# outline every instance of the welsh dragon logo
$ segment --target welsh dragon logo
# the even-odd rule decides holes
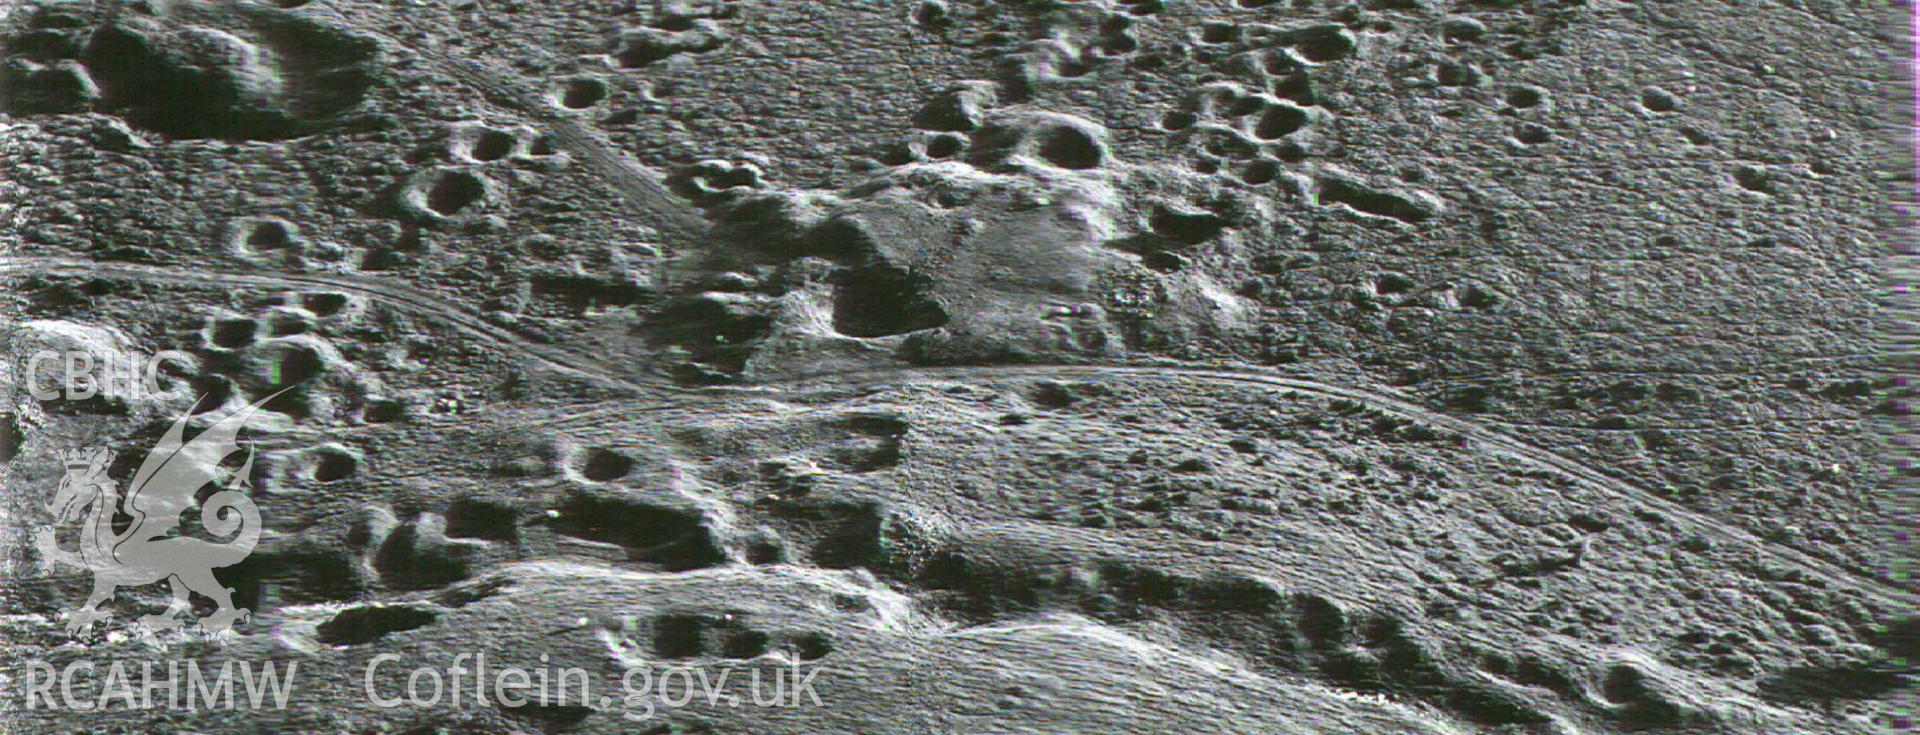
[[[271,397],[233,412],[187,441],[183,437],[190,415],[177,420],[137,470],[124,501],[107,471],[114,455],[105,446],[60,453],[66,469],[49,509],[62,524],[84,516],[77,551],[59,548],[53,526],[35,530],[35,542],[42,559],[92,571],[94,589],[82,607],[62,612],[67,632],[80,634],[110,614],[98,608],[119,589],[169,581],[172,599],[166,611],[142,617],[137,623],[146,632],[159,632],[182,627],[181,614],[189,610],[190,592],[213,599],[218,609],[199,621],[198,629],[211,637],[228,633],[235,622],[247,620],[252,611],[233,607],[232,592],[215,578],[211,570],[235,565],[249,556],[263,534],[259,509],[242,487],[248,483],[254,458],[253,446],[247,445],[245,463],[224,487],[217,485],[223,460],[242,449],[236,442],[241,427]],[[197,494],[209,484],[219,488],[198,505],[200,524],[223,544],[179,534],[181,514],[196,503]],[[115,509],[133,520],[123,531],[115,532]]]

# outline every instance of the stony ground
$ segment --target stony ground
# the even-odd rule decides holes
[[[63,713],[0,707],[6,732],[1333,733],[1877,732],[1909,684],[1911,590],[1876,553],[1883,467],[1870,429],[1898,411],[1879,336],[1884,192],[1912,175],[1894,162],[1886,85],[1901,29],[1875,5],[1808,0],[1754,2],[1185,0],[142,1],[13,3],[0,18],[0,318],[12,369],[43,348],[122,358],[185,351],[164,377],[192,395],[163,400],[121,390],[84,401],[17,399],[0,414],[0,480],[8,524],[3,666],[163,657],[127,621],[166,607],[165,584],[121,591],[108,623],[76,638],[61,626],[91,580],[30,550],[71,448],[110,445],[120,486],[178,415],[206,424],[264,398],[250,480],[268,532],[250,559],[218,573],[253,616],[223,645],[179,633],[164,658],[300,662],[302,689],[284,711]],[[364,695],[361,673],[384,652],[435,663],[482,649],[505,660],[617,673],[642,661],[745,671],[818,666],[818,707],[685,706],[637,723],[618,702],[379,708]]]

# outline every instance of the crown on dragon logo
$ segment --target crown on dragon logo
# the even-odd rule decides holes
[[[68,473],[81,475],[81,479],[90,480],[103,473],[114,455],[106,446],[57,452]]]

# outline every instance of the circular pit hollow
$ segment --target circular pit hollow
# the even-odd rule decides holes
[[[425,206],[431,211],[443,217],[453,216],[483,198],[486,192],[485,181],[472,173],[457,171],[447,171],[437,175],[425,193]]]
[[[1225,44],[1235,40],[1239,32],[1239,28],[1231,23],[1217,22],[1207,22],[1202,26],[1199,36],[1200,42],[1208,44]]]
[[[312,478],[318,482],[334,482],[352,477],[357,471],[358,460],[351,454],[335,448],[323,448],[314,450],[312,460]]]
[[[1268,52],[1262,59],[1262,69],[1268,76],[1281,77],[1301,72],[1303,68],[1299,60],[1291,53],[1283,49]]]
[[[1153,251],[1143,256],[1142,264],[1151,269],[1163,272],[1177,272],[1185,268],[1186,260],[1181,256],[1171,252],[1163,251]]]
[[[794,640],[794,651],[801,660],[817,660],[826,656],[832,651],[832,642],[826,635],[819,633],[806,633]]]
[[[1103,156],[1099,142],[1092,135],[1075,127],[1061,125],[1048,128],[1041,134],[1038,151],[1039,156],[1048,163],[1060,168],[1082,170],[1095,168],[1101,165]]]
[[[937,136],[928,141],[926,145],[926,153],[929,158],[938,159],[947,159],[959,154],[964,147],[965,143],[959,136],[947,134]]]
[[[313,326],[306,315],[292,312],[279,312],[272,315],[269,319],[269,333],[275,337],[282,337],[308,333]]]
[[[190,381],[191,387],[197,397],[194,406],[189,409],[191,415],[203,415],[219,409],[226,405],[235,393],[234,384],[226,378],[218,376],[201,376]]]
[[[21,430],[11,414],[0,414],[0,463],[7,463],[12,461],[18,454],[20,448],[24,442],[24,434]]]
[[[755,658],[767,652],[771,640],[769,635],[760,631],[744,631],[730,637],[725,643],[723,657],[734,659],[750,659]]]
[[[1510,90],[1507,95],[1507,102],[1509,106],[1518,109],[1526,109],[1536,107],[1544,101],[1544,94],[1540,89],[1529,87],[1517,87]]]
[[[362,411],[362,417],[365,422],[372,424],[378,424],[391,423],[403,419],[406,411],[406,404],[402,401],[391,399],[381,399],[368,402]]]
[[[240,349],[253,343],[258,328],[256,320],[247,318],[219,319],[209,328],[209,342],[217,347],[225,349]]]
[[[596,482],[607,482],[624,477],[633,470],[635,463],[631,458],[605,447],[593,447],[582,453],[578,460],[578,468],[581,475],[587,479]]]
[[[1275,105],[1267,108],[1260,118],[1253,131],[1255,136],[1263,140],[1277,140],[1298,131],[1308,123],[1308,115],[1305,110],[1288,105]]]
[[[748,546],[746,554],[748,562],[755,565],[764,565],[780,563],[785,560],[784,550],[777,544],[769,541],[761,540],[753,543]]]
[[[950,10],[946,3],[939,0],[924,0],[912,11],[912,18],[915,24],[921,27],[932,28],[943,27],[951,23]]]
[[[470,157],[475,161],[488,162],[500,160],[512,154],[517,145],[516,137],[506,132],[492,129],[483,129],[475,135],[468,152]]]
[[[275,391],[310,381],[325,371],[325,361],[318,351],[306,345],[295,344],[283,347],[268,363],[268,382]]]
[[[256,220],[248,225],[243,243],[252,251],[274,250],[287,247],[293,242],[294,234],[291,225],[281,220]]]
[[[560,91],[559,100],[561,107],[572,110],[581,110],[593,107],[606,99],[609,93],[608,85],[602,80],[594,78],[579,78],[566,81]]]
[[[1279,162],[1271,159],[1257,159],[1246,164],[1242,171],[1241,176],[1242,181],[1250,185],[1262,185],[1272,182],[1279,176],[1281,169]]]
[[[1664,113],[1676,111],[1679,106],[1679,100],[1671,93],[1659,88],[1647,88],[1641,92],[1641,104],[1645,109],[1657,113]]]
[[[1405,276],[1397,273],[1384,273],[1375,278],[1375,293],[1384,295],[1405,293],[1415,287],[1413,281]]]
[[[301,298],[302,307],[319,317],[326,317],[334,315],[346,307],[350,302],[350,297],[345,294],[332,292],[305,293]]]
[[[1140,47],[1139,41],[1129,33],[1119,32],[1103,38],[1096,47],[1107,56],[1124,56],[1138,51]]]

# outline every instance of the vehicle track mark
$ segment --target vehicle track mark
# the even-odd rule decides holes
[[[1821,560],[1792,548],[1764,540],[1662,498],[1630,482],[1464,419],[1432,411],[1401,396],[1242,369],[1161,364],[1101,365],[1070,364],[942,367],[892,367],[795,377],[751,386],[695,388],[679,385],[665,377],[643,374],[630,378],[613,377],[611,365],[555,346],[538,344],[454,306],[386,282],[364,276],[266,275],[196,269],[185,273],[162,266],[93,263],[85,260],[39,257],[0,257],[0,275],[104,276],[189,285],[208,285],[210,276],[218,276],[223,283],[278,288],[321,287],[346,290],[389,303],[420,316],[440,319],[471,335],[517,351],[552,368],[641,394],[786,399],[816,398],[823,392],[899,385],[911,380],[975,380],[1038,379],[1200,381],[1288,391],[1334,399],[1345,399],[1447,429],[1507,455],[1545,466],[1646,509],[1665,514],[1684,530],[1759,550],[1774,561],[1836,579],[1852,579],[1858,589],[1882,603],[1905,604],[1919,588]],[[612,405],[555,418],[546,426],[553,427],[644,409],[628,405]]]

